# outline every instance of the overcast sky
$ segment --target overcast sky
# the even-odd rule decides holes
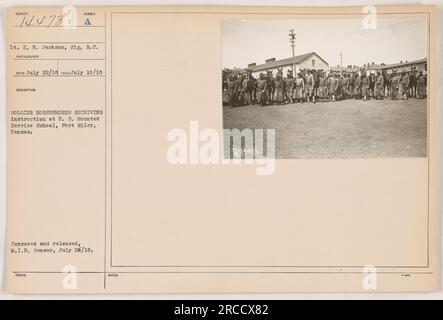
[[[395,63],[406,60],[410,61],[425,58],[427,54],[427,20],[424,15],[398,18],[377,18],[377,29],[363,29],[362,19],[294,20],[227,20],[222,23],[222,58],[223,67],[245,67],[250,63],[255,62],[259,64],[264,63],[265,59],[273,57],[280,59],[291,57],[292,53],[289,42],[289,30],[295,28],[296,42],[295,55],[302,54],[313,51],[317,53],[332,66],[340,65],[340,52],[343,52],[343,66],[350,65],[362,65],[369,62],[382,63]]]

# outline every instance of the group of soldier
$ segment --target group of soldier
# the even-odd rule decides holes
[[[223,75],[223,103],[234,107],[254,104],[258,104],[262,106],[274,104],[282,104],[300,102],[320,102],[353,99],[360,99],[365,100],[390,98],[394,100],[402,99],[406,100],[411,97],[422,99],[426,97],[426,75],[421,71],[406,71],[398,72],[394,70],[389,74],[382,72],[368,74],[364,71],[356,72],[330,72],[328,75],[325,71],[305,70],[296,74],[294,79],[292,70],[288,70],[285,78],[282,69],[278,69],[275,77],[272,72],[260,73],[257,80],[250,71],[244,71],[239,73],[231,72]]]

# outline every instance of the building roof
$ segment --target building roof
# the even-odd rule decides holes
[[[294,58],[290,57],[285,59],[276,60],[268,59],[266,63],[260,64],[259,65],[251,64],[246,68],[240,70],[249,70],[255,72],[278,68],[287,66],[294,64],[292,63],[298,64],[309,58],[310,56],[315,55],[328,65],[328,63],[323,59],[315,52],[311,52],[295,56]],[[427,62],[427,58],[417,60],[391,64],[368,64],[361,67],[330,67],[330,70],[334,72],[341,71],[359,71],[360,69],[371,70],[382,70],[410,66],[416,64],[425,63]]]
[[[295,64],[293,63],[298,64],[302,62],[311,56],[315,54],[317,56],[324,62],[327,64],[327,62],[314,52],[310,52],[305,54],[295,56],[294,58],[291,57],[284,59],[272,61],[267,62],[263,64],[251,66],[247,68],[253,72],[254,72],[272,69],[285,66]]]
[[[360,71],[360,68],[355,66],[356,67],[329,67],[330,71],[335,72],[356,72]]]
[[[390,68],[401,67],[408,66],[421,63],[425,63],[427,62],[427,58],[423,58],[423,59],[411,61],[399,63],[392,64],[386,65],[385,64],[384,68]]]
[[[382,64],[377,64],[371,63],[373,64],[367,64],[362,67],[363,69],[368,70],[378,70],[382,69],[386,67],[386,65]]]
[[[404,67],[412,65],[421,63],[425,63],[427,62],[427,58],[423,58],[423,59],[405,62],[390,64],[372,64],[364,66],[365,69],[373,70],[377,70],[388,69],[399,67]]]

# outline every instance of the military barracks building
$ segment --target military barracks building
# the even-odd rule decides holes
[[[251,71],[253,76],[257,78],[261,72],[265,73],[268,71],[272,71],[274,75],[277,73],[278,69],[282,69],[285,76],[288,70],[292,70],[295,64],[295,71],[297,72],[308,69],[323,70],[325,71],[329,69],[328,63],[315,52],[311,52],[304,54],[289,58],[278,60],[272,58],[265,60],[265,63],[257,65],[256,63],[249,64],[247,69]]]
[[[374,62],[365,64],[362,68],[368,71],[373,71],[377,72],[380,71],[384,71],[388,74],[392,73],[395,69],[398,72],[405,72],[403,71],[409,72],[414,70],[417,71],[427,71],[427,58],[423,58],[423,59],[411,61],[400,61],[399,63],[389,64],[374,64]]]
[[[252,74],[256,79],[261,72],[265,73],[268,71],[272,71],[274,75],[277,73],[278,69],[282,69],[284,75],[286,75],[287,70],[292,70],[295,64],[295,70],[297,73],[302,70],[312,69],[335,73],[350,72],[357,72],[365,70],[369,73],[372,72],[384,71],[388,74],[392,73],[393,69],[399,72],[416,70],[417,71],[427,71],[427,58],[411,61],[400,61],[399,63],[389,64],[375,64],[374,62],[365,64],[362,67],[351,65],[344,67],[329,67],[329,64],[315,52],[310,52],[305,54],[295,56],[294,58],[290,57],[285,59],[277,60],[274,58],[267,59],[263,64],[250,63],[246,69],[252,72]]]

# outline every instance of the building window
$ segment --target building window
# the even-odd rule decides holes
[[[315,67],[315,59],[312,59],[312,67]]]

